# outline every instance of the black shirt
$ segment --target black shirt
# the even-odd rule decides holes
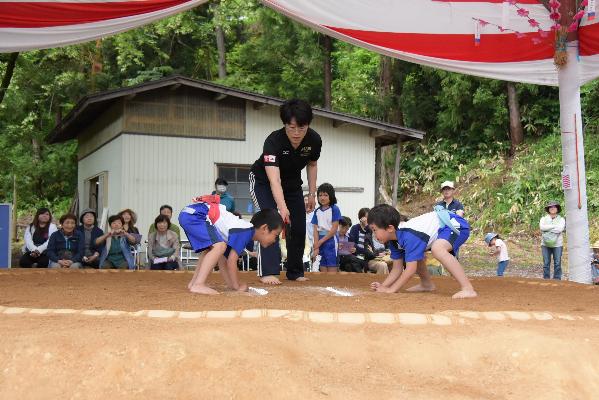
[[[320,135],[310,127],[297,149],[294,149],[289,140],[285,131],[285,127],[271,133],[266,139],[264,143],[263,152],[262,156],[256,160],[251,169],[255,176],[256,181],[267,184],[269,183],[265,170],[265,166],[274,166],[279,167],[280,171],[281,184],[283,189],[292,190],[301,188],[302,183],[301,172],[310,161],[315,161],[319,160],[322,145],[322,141]]]

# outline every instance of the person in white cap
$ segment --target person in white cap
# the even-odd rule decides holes
[[[450,181],[444,181],[441,185],[440,190],[444,199],[435,204],[441,206],[449,211],[458,215],[462,217],[464,216],[464,207],[460,201],[454,198],[455,187],[454,182]]]

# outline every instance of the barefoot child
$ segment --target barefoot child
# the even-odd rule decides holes
[[[339,226],[339,222],[342,218],[339,208],[336,205],[337,202],[334,189],[332,185],[328,183],[323,183],[318,187],[317,192],[318,200],[320,207],[315,210],[312,221],[314,233],[314,238],[313,257],[315,258],[320,255],[320,272],[327,272],[336,273],[338,269],[337,252],[338,241],[337,238],[337,231]]]
[[[206,281],[214,266],[218,264],[223,279],[229,288],[240,291],[247,291],[247,285],[239,282],[237,272],[237,259],[249,242],[258,241],[264,247],[268,247],[275,242],[282,229],[283,222],[277,210],[267,209],[261,210],[253,216],[250,223],[241,219],[226,210],[225,206],[201,197],[199,202],[189,205],[182,210],[179,216],[179,221],[185,232],[193,249],[197,253],[208,250],[198,261],[194,275],[188,287],[192,293],[211,294],[219,293],[206,285]]]
[[[485,241],[490,249],[489,254],[492,256],[496,256],[498,261],[497,270],[497,276],[502,277],[509,263],[509,258],[508,253],[507,246],[504,241],[500,239],[499,235],[496,233],[489,233],[485,235]]]
[[[393,269],[383,283],[375,282],[371,284],[371,288],[378,292],[394,293],[399,291],[416,272],[421,279],[420,284],[406,290],[413,292],[431,291],[435,289],[425,263],[425,251],[431,249],[434,257],[448,270],[461,286],[461,290],[453,295],[453,298],[468,298],[477,296],[461,265],[454,255],[455,251],[468,239],[470,228],[466,220],[455,214],[445,211],[430,212],[411,219],[399,226],[400,214],[396,209],[388,205],[378,205],[371,209],[368,215],[368,222],[376,239],[382,243],[388,243],[391,251],[391,258],[393,262]],[[402,258],[407,266],[404,271]]]

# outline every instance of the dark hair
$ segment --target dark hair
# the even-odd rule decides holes
[[[68,213],[61,216],[59,221],[61,225],[68,219],[72,219],[75,223],[76,225],[77,221],[77,216],[71,213]]]
[[[256,229],[265,224],[267,225],[269,231],[282,228],[283,224],[283,220],[277,210],[273,209],[263,209],[252,216],[251,223]]]
[[[118,220],[124,225],[124,221],[121,215],[119,214],[117,215],[113,215],[108,218],[108,224],[110,225],[114,222]]]
[[[335,195],[335,191],[332,185],[328,183],[324,183],[319,186],[317,190],[317,194],[321,193],[325,193],[329,195],[330,205],[336,204],[337,200]]]
[[[167,222],[168,227],[166,228],[169,229],[170,229],[171,225],[170,219],[166,216],[162,214],[160,214],[155,218],[154,225],[157,231],[157,224],[161,222]]]
[[[242,219],[243,218],[241,213],[237,212],[238,211],[233,211],[232,214],[236,216],[240,219]]]
[[[346,216],[342,216],[341,220],[339,220],[339,225],[345,227],[350,227],[352,224],[352,222],[350,218]]]
[[[220,178],[217,178],[214,184],[215,186],[217,185],[221,185],[228,186],[228,182],[224,179],[219,177]]]
[[[377,205],[370,210],[368,214],[368,224],[373,224],[379,228],[386,228],[391,225],[397,230],[400,220],[400,215],[398,211],[393,207],[389,205],[385,204]]]
[[[120,215],[122,217],[124,213],[128,213],[131,217],[131,222],[129,223],[133,226],[134,226],[137,220],[137,216],[135,212],[133,210],[129,209],[125,209],[118,213],[118,215]]]
[[[310,105],[305,101],[297,99],[292,99],[284,102],[280,107],[280,115],[281,121],[285,124],[289,124],[294,117],[299,127],[308,125],[312,122],[313,116],[312,109]]]
[[[409,217],[405,215],[400,213],[400,222],[406,222],[410,220],[410,218]]]
[[[45,207],[42,207],[37,210],[33,219],[33,221],[30,225],[30,227],[33,227],[41,233],[44,234],[48,233],[50,224],[52,223],[52,215],[49,209]],[[49,213],[50,217],[48,222],[45,227],[41,228],[39,225],[39,216],[45,213]]]
[[[361,208],[358,213],[358,218],[360,219],[364,217],[369,213],[370,209],[365,207],[366,208]]]
[[[171,213],[173,212],[173,208],[169,205],[165,205],[167,204],[160,206],[159,212],[162,212],[163,209],[168,209],[172,212]]]

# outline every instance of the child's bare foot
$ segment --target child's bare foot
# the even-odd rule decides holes
[[[260,277],[260,281],[265,284],[272,285],[280,285],[281,283],[279,279],[276,276],[272,275],[268,275],[266,276]]]
[[[215,290],[207,286],[203,285],[195,285],[190,288],[190,292],[199,294],[214,295],[218,294],[219,293]]]
[[[406,292],[430,292],[435,290],[436,289],[435,285],[431,283],[426,285],[422,284],[415,285],[407,289],[406,288]]]
[[[305,277],[299,277],[295,279],[295,281],[304,282],[309,280],[309,278]]]
[[[473,290],[475,289],[466,289],[458,292],[453,295],[452,298],[455,299],[473,298],[477,297],[477,293]]]
[[[247,284],[243,283],[241,283],[240,285],[239,283],[239,287],[238,285],[237,291],[243,292],[247,292],[248,290],[248,288]]]
[[[371,290],[372,290],[376,291],[382,284],[379,282],[372,282],[370,285]]]

